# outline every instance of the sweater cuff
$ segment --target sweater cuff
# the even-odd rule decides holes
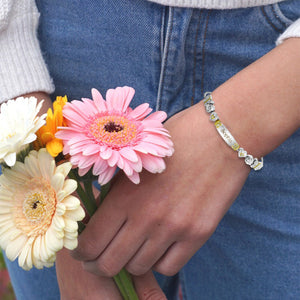
[[[37,30],[39,15],[38,13],[28,14],[20,15],[10,21],[7,27],[0,31],[0,103],[7,100],[23,94],[40,91],[41,92],[52,93],[55,89],[44,61],[42,55],[37,37]]]
[[[294,37],[300,37],[300,17],[299,19],[292,23],[278,38],[276,42],[276,45],[279,45],[286,39]]]

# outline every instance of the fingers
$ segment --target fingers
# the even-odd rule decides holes
[[[152,269],[166,276],[172,276],[179,272],[190,259],[197,251],[201,247],[194,244],[190,242],[182,242],[180,243],[174,243],[168,250],[159,260],[153,267]]]
[[[90,220],[85,229],[78,238],[78,246],[72,253],[73,258],[78,260],[85,261],[91,261],[96,259],[105,249],[122,228],[126,222],[127,217],[124,211],[119,209],[115,209],[111,206],[109,201],[102,203],[101,207]],[[110,220],[114,220],[113,222]]]
[[[141,300],[164,300],[168,299],[166,297],[159,286],[151,270],[145,274],[140,276],[133,276],[134,283],[138,297]]]
[[[105,250],[101,254],[97,259],[90,261],[84,262],[84,269],[99,276],[106,276],[111,277],[117,274],[131,259],[139,249],[145,242],[145,237],[143,233],[140,228],[133,228],[126,222]],[[145,270],[148,271],[149,269]]]
[[[134,275],[140,275],[144,274],[150,270],[155,264],[164,254],[170,246],[170,241],[161,240],[157,242],[154,242],[150,240],[147,240],[131,260],[127,263],[126,268],[128,272]]]
[[[137,250],[135,246],[130,250],[123,249],[126,255],[119,257],[115,254],[118,250],[117,246],[113,251],[106,251],[97,259],[93,261],[84,262],[83,266],[85,270],[99,276],[103,276],[114,277],[124,267],[132,274],[138,276],[142,275],[153,269],[162,274],[168,276],[172,276],[179,272],[180,270],[196,252],[199,247],[190,242],[177,242],[169,247],[167,245],[160,247],[158,243],[153,243],[148,240]]]
[[[105,277],[99,277],[85,271],[82,267],[82,263],[73,259],[69,254],[69,251],[64,248],[57,253],[56,268],[57,278],[60,290],[60,296],[62,300],[81,300],[85,299],[92,300],[103,300],[107,299],[116,300],[121,300],[122,298],[113,280],[113,279]]]

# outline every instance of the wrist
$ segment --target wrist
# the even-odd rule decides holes
[[[256,157],[262,157],[271,152],[282,143],[299,128],[300,120],[300,90],[299,86],[300,70],[299,54],[296,49],[300,50],[300,42],[291,40],[285,41],[281,46],[277,47],[266,55],[234,76],[229,80],[219,87],[212,93],[217,108],[217,112],[220,118],[237,141],[250,153]]]
[[[206,92],[204,95],[204,106],[206,111],[209,115],[209,119],[214,125],[218,133],[223,140],[232,150],[237,152],[237,157],[244,159],[244,163],[256,171],[262,169],[263,165],[263,158],[259,159],[254,157],[243,148],[240,145],[226,127],[221,121],[215,109],[215,103],[212,96],[211,92]]]
[[[242,160],[238,158],[237,153],[230,148],[224,141],[219,134],[213,122],[211,122],[209,116],[206,111],[202,100],[201,102],[193,106],[185,111],[186,115],[184,116],[187,123],[191,123],[189,135],[193,136],[192,141],[196,145],[190,145],[194,150],[195,153],[205,145],[205,149],[204,152],[207,153],[206,157],[202,157],[199,159],[212,159],[212,168],[214,163],[226,165],[226,169],[229,171],[230,168],[234,169],[237,172],[244,172],[244,170],[247,175],[251,170]]]

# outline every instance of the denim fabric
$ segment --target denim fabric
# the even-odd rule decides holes
[[[298,0],[284,1],[277,4],[260,7],[222,11],[165,7],[142,0],[70,1],[37,1],[41,15],[39,35],[44,55],[56,86],[55,96],[67,94],[71,100],[90,96],[90,89],[95,86],[104,94],[107,89],[128,84],[136,89],[133,106],[146,101],[155,109],[165,110],[169,116],[200,101],[204,92],[213,90],[236,73],[275,47],[276,38],[295,20],[300,16],[300,4]],[[221,222],[216,231],[206,244],[201,248],[177,276],[170,278],[157,275],[168,299],[177,299],[179,281],[184,299],[192,300],[205,299],[281,299],[299,299],[300,295],[300,201],[300,130],[277,149],[265,157],[265,168],[259,172],[251,173],[240,195]],[[35,277],[35,271],[23,273],[13,264],[8,264],[18,299],[59,299],[57,286],[53,279],[56,270],[52,269]],[[44,291],[53,285],[53,293],[48,296]],[[249,102],[249,109],[255,110]]]

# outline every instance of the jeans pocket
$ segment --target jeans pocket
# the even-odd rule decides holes
[[[289,1],[284,1],[273,4],[259,7],[263,17],[267,26],[271,27],[276,33],[282,33],[290,25],[300,17],[300,0],[287,0]]]

